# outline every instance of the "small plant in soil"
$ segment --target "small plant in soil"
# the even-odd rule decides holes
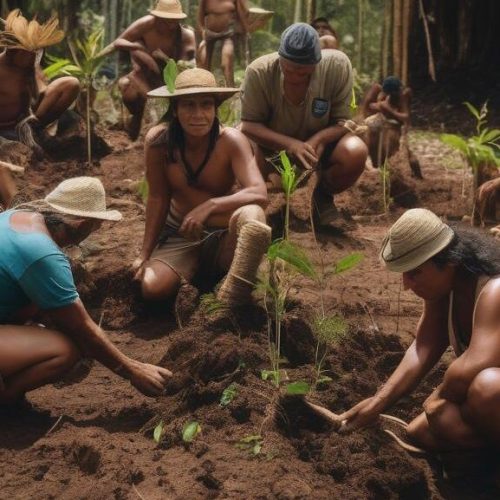
[[[103,63],[105,55],[102,54],[103,36],[103,30],[95,30],[85,40],[68,41],[68,45],[71,53],[72,61],[63,58],[49,57],[51,64],[44,71],[47,78],[51,79],[57,76],[64,75],[74,76],[80,80],[85,98],[85,108],[88,164],[91,165],[92,161],[92,145],[91,141],[92,133],[91,108],[92,96],[94,93],[93,86],[99,70]]]
[[[201,427],[199,423],[195,421],[190,421],[192,422],[187,422],[183,427],[182,434],[182,438],[185,443],[190,443],[196,438],[199,433],[201,433]]]
[[[453,134],[441,134],[441,140],[460,152],[473,172],[473,189],[475,194],[478,187],[490,178],[495,177],[497,169],[500,167],[500,129],[491,129],[486,126],[488,113],[487,101],[484,103],[480,109],[478,109],[468,102],[463,102],[470,113],[476,120],[476,134],[466,138]],[[472,219],[474,222],[474,212]]]
[[[263,443],[263,439],[261,435],[246,435],[236,443],[235,446],[237,448],[247,452],[253,456],[258,456],[261,452]]]
[[[238,393],[237,385],[233,383],[223,390],[220,400],[220,406],[225,407],[227,406],[234,400]]]
[[[156,443],[160,443],[163,433],[164,425],[163,420],[161,420],[158,425],[154,428],[153,433],[153,438]]]

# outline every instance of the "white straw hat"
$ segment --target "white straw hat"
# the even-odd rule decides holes
[[[382,244],[380,256],[387,269],[397,272],[406,272],[416,268],[445,248],[452,241],[454,234],[453,230],[439,219],[434,213],[426,209],[418,208],[406,211],[390,229]]]
[[[183,71],[176,76],[175,83],[175,90],[171,94],[166,85],[148,92],[149,97],[165,97],[170,98],[198,94],[215,94],[216,98],[220,101],[227,99],[239,91],[239,88],[218,87],[214,75],[210,72],[204,69],[198,68],[194,68]]]
[[[154,8],[155,9],[149,9],[150,14],[159,17],[167,19],[184,19],[188,16],[182,11],[182,6],[179,0],[158,0]]]
[[[122,215],[118,210],[106,210],[105,191],[100,179],[86,176],[68,179],[62,182],[44,198],[45,203],[57,211],[65,214],[89,218],[116,221],[121,220]]]

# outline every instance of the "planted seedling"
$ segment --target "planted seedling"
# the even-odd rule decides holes
[[[160,443],[162,435],[163,435],[164,425],[163,420],[161,420],[158,425],[154,428],[153,434],[153,438],[156,443]]]
[[[187,422],[184,426],[182,432],[182,438],[185,443],[191,443],[201,431],[201,427],[198,422],[194,421],[190,421],[192,422]]]
[[[234,399],[237,396],[238,392],[236,384],[233,383],[228,386],[222,393],[220,400],[220,406],[225,407],[229,405]]]
[[[235,445],[237,448],[246,451],[252,455],[255,456],[259,455],[261,451],[263,443],[263,439],[261,435],[247,435],[238,441]]]
[[[289,395],[305,395],[309,393],[311,389],[311,385],[304,381],[297,381],[286,385],[286,394]]]

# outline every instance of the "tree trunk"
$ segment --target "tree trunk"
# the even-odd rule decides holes
[[[392,4],[392,0],[385,0],[384,5],[383,34],[382,32],[381,60],[381,65],[380,63],[381,72],[380,79],[382,79],[389,75],[389,71],[390,53],[389,46],[391,30],[391,22]]]
[[[316,0],[307,0],[307,22],[310,23],[316,18]]]
[[[364,0],[358,0],[358,20],[357,35],[358,41],[357,45],[356,58],[357,63],[356,66],[358,73],[362,73],[362,62],[363,40],[363,24],[364,4]]]
[[[409,39],[409,28],[411,16],[411,0],[403,0],[402,25],[402,52],[401,75],[401,79],[406,86],[408,83],[408,61]]]
[[[295,6],[294,19],[294,23],[301,22],[302,18],[302,0],[295,0]]]
[[[395,76],[401,78],[401,63],[402,55],[401,46],[402,24],[402,0],[394,0],[393,7],[393,72]]]

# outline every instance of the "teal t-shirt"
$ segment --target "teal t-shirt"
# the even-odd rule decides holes
[[[36,232],[20,232],[10,228],[10,218],[15,211],[10,210],[0,214],[0,324],[5,323],[21,308],[33,303],[43,310],[48,310],[63,307],[73,303],[79,297],[74,282],[69,261],[62,251],[47,234]]]

